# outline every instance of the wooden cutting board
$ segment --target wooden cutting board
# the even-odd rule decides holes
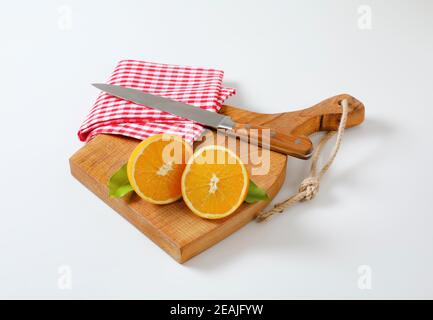
[[[126,163],[131,152],[140,141],[135,139],[110,135],[99,135],[78,150],[70,159],[70,166],[72,175],[142,232],[179,262],[182,263],[223,239],[253,219],[262,209],[268,205],[269,201],[262,201],[252,204],[245,203],[233,214],[226,218],[218,220],[207,220],[194,215],[181,200],[172,204],[160,206],[148,203],[142,200],[134,193],[119,199],[108,197],[108,189],[107,184],[110,177],[121,166]],[[342,111],[338,103],[343,99],[348,99],[350,108],[347,124],[347,128],[360,124],[364,118],[364,107],[362,103],[348,95],[340,95],[324,101],[310,108],[298,111],[274,114],[266,114],[256,113],[230,106],[223,106],[221,112],[232,117],[237,122],[265,126],[280,132],[307,135],[319,131],[337,130]],[[251,174],[253,166],[247,164],[252,180],[261,187],[266,189],[271,199],[276,195],[284,182],[287,156],[274,152],[270,152],[270,169],[267,175],[257,175]],[[208,130],[207,137],[212,137],[217,133]],[[237,141],[237,151],[240,145],[247,143],[243,141]],[[256,148],[251,148],[253,152],[258,152]]]

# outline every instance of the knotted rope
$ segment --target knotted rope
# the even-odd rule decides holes
[[[319,191],[320,181],[321,179],[328,170],[333,162],[340,147],[347,120],[349,106],[348,105],[348,101],[345,99],[341,101],[342,113],[340,123],[337,131],[331,131],[326,133],[320,140],[316,149],[313,154],[309,177],[305,178],[302,182],[297,193],[282,202],[275,204],[273,208],[267,211],[262,211],[256,218],[259,223],[269,218],[274,214],[283,212],[287,208],[298,202],[312,200]],[[335,134],[337,134],[336,141],[334,146],[327,161],[319,172],[317,174],[317,162],[324,146]]]

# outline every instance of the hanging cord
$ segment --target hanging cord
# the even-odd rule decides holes
[[[313,199],[319,190],[320,182],[321,179],[328,170],[333,162],[340,147],[347,120],[348,112],[348,103],[347,99],[341,100],[342,112],[340,123],[337,131],[331,131],[326,133],[321,139],[313,155],[309,177],[303,180],[297,193],[282,202],[275,204],[273,208],[267,211],[262,211],[256,218],[259,223],[269,218],[276,213],[282,213],[287,208],[296,203]],[[336,133],[337,135],[335,145],[327,161],[317,175],[317,162],[324,146]]]

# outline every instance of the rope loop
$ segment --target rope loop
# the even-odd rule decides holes
[[[340,123],[337,131],[331,131],[326,133],[321,139],[313,154],[310,171],[310,175],[301,182],[298,192],[282,202],[275,204],[273,208],[267,211],[263,211],[255,218],[259,222],[266,220],[276,213],[282,213],[287,208],[296,203],[311,200],[317,195],[320,185],[320,180],[328,170],[333,162],[340,147],[347,120],[349,107],[347,99],[341,100],[342,113]],[[333,149],[328,159],[318,174],[317,169],[318,160],[324,146],[336,133],[337,136],[336,141]]]

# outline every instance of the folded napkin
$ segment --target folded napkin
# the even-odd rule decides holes
[[[132,60],[124,60],[119,62],[107,83],[138,89],[150,93],[193,105],[217,113],[225,99],[235,94],[235,89],[222,87],[223,71],[213,69],[197,68]],[[105,93],[101,93],[94,104],[87,117],[79,129],[78,136],[81,141],[88,141],[99,134],[116,134],[136,138],[141,140],[155,134],[164,133],[176,134],[181,136],[187,141],[191,143],[203,133],[203,126],[195,122],[172,115],[152,108],[139,105],[117,98]]]

